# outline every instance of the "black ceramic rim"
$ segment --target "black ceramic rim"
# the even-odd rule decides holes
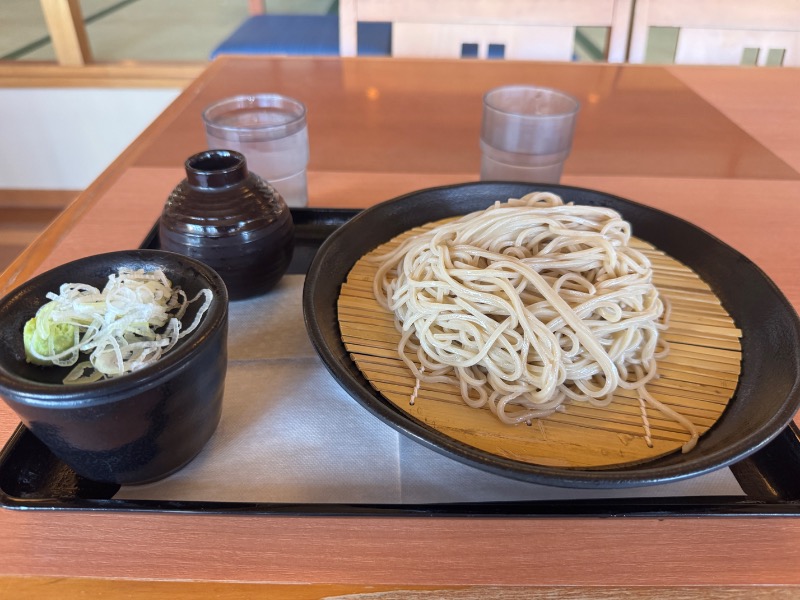
[[[304,319],[311,341],[327,369],[351,396],[375,416],[407,436],[447,456],[483,470],[529,482],[567,487],[618,488],[666,483],[708,473],[745,458],[768,443],[787,426],[800,405],[800,321],[790,303],[763,271],[739,252],[693,224],[665,212],[609,194],[571,186],[489,182],[478,182],[426,189],[389,200],[365,210],[332,234],[321,246],[307,274],[303,300]],[[532,464],[499,457],[448,437],[397,408],[371,387],[347,353],[341,340],[336,309],[340,287],[355,262],[372,249],[415,226],[484,208],[497,200],[520,196],[532,191],[551,191],[571,202],[615,208],[632,224],[634,233],[694,269],[710,285],[743,332],[742,344],[743,358],[739,386],[721,418],[700,440],[690,454],[673,453],[640,464],[598,469],[559,468]],[[748,411],[765,410],[754,424]]]
[[[187,177],[187,181],[190,186],[202,188],[221,188],[234,185],[246,179],[248,175],[248,171],[244,155],[236,151],[220,149],[213,149],[194,154],[185,161],[184,166]]]
[[[25,282],[0,300],[0,306],[21,294],[27,295],[27,289],[46,279],[55,278],[62,283],[71,282],[70,273],[77,267],[93,263],[108,265],[110,275],[119,266],[127,264],[147,264],[162,267],[170,278],[170,265],[177,265],[203,279],[214,295],[214,300],[196,329],[172,350],[164,355],[155,363],[132,373],[116,378],[101,380],[93,383],[67,384],[44,383],[18,377],[11,373],[0,364],[0,389],[13,389],[15,393],[15,402],[40,407],[68,409],[89,405],[96,406],[115,402],[133,389],[144,391],[160,384],[163,378],[172,376],[187,365],[191,357],[198,352],[204,340],[227,322],[228,306],[227,290],[222,280],[215,271],[201,262],[183,255],[167,251],[142,249],[129,251],[118,251],[85,257],[56,267]]]

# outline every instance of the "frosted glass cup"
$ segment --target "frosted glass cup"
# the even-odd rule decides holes
[[[289,206],[302,207],[308,204],[306,168],[309,160],[309,147],[305,106],[297,100],[277,94],[262,94],[237,96],[222,100],[208,107],[202,114],[209,149],[221,149],[234,150],[244,154],[249,170],[266,180],[275,187]]]
[[[502,181],[516,181],[540,183],[558,183],[566,160],[571,150],[576,120],[580,105],[576,98],[554,89],[525,85],[497,87],[484,95],[480,144],[481,150],[481,180]]]

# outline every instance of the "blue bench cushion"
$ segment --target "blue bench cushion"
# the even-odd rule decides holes
[[[220,54],[269,54],[339,56],[339,29],[338,16],[334,14],[324,15],[301,15],[265,14],[250,17],[226,39],[211,52],[211,59]],[[357,24],[358,44],[358,54],[365,56],[389,56],[391,52],[391,23],[365,22]]]

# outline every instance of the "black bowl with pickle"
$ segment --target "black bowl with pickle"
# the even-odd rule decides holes
[[[27,281],[0,300],[0,395],[26,425],[54,454],[82,476],[95,481],[122,484],[140,484],[158,480],[181,468],[195,457],[214,432],[220,419],[227,362],[228,296],[225,285],[214,270],[200,262],[178,254],[156,250],[130,250],[90,256],[57,267]],[[80,296],[74,302],[61,286],[80,284],[96,295],[90,301]],[[152,303],[154,316],[126,313],[128,298],[133,305]],[[52,319],[59,322],[37,341],[35,320]],[[109,281],[135,281],[119,295],[111,296]],[[106,326],[126,331],[122,337],[97,333]],[[59,305],[55,311],[40,308],[52,302]],[[147,283],[139,289],[135,273]],[[167,303],[165,289],[177,299]]]

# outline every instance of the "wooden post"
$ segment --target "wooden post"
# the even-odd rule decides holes
[[[40,0],[46,23],[54,48],[58,63],[63,66],[82,66],[92,61],[91,51],[80,7],[79,0]]]
[[[357,31],[358,11],[357,0],[340,0],[338,9],[339,17],[339,45],[340,55],[344,57],[357,56]]]

